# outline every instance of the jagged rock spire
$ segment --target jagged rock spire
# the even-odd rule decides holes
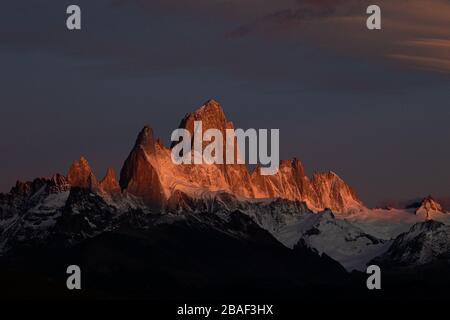
[[[116,195],[120,193],[120,186],[116,178],[116,174],[113,168],[109,167],[107,170],[105,177],[100,181],[99,186],[100,189],[105,192],[112,195]]]
[[[88,162],[83,155],[79,160],[75,160],[72,164],[67,175],[67,178],[70,185],[74,187],[88,188],[89,189],[94,190],[98,188],[98,182],[95,176],[92,171],[90,166]]]
[[[156,152],[155,143],[153,136],[153,130],[146,125],[139,134],[134,147],[130,153],[123,166],[120,173],[120,187],[125,191],[131,194],[142,198],[149,206],[157,208],[161,207],[165,200],[161,183],[157,171],[153,166],[149,160],[150,157],[154,157]]]
[[[430,195],[423,199],[420,205],[415,211],[416,215],[426,219],[427,220],[432,219],[435,214],[443,213],[446,210],[443,210],[442,206]]]
[[[178,127],[187,130],[191,133],[192,137],[194,133],[194,121],[202,121],[202,126],[203,132],[209,129],[217,129],[221,131],[225,138],[225,129],[233,129],[234,127],[232,122],[228,121],[223,110],[221,106],[217,101],[211,99],[206,101],[202,106],[195,111],[187,114],[185,116],[180,123]],[[174,143],[170,146],[173,147]]]
[[[153,129],[146,125],[139,133],[135,143],[120,172],[120,179],[118,184],[114,170],[110,168],[100,183],[96,179],[86,159],[83,157],[72,164],[68,174],[69,185],[97,190],[112,194],[118,194],[123,191],[143,199],[147,204],[160,208],[164,206],[171,194],[179,188],[185,192],[194,192],[198,188],[205,190],[230,192],[238,196],[249,198],[280,198],[288,200],[303,201],[313,210],[321,210],[329,208],[340,213],[350,207],[355,208],[363,206],[353,191],[341,178],[331,172],[314,174],[311,178],[306,176],[301,162],[297,159],[280,161],[280,171],[272,176],[261,176],[258,169],[250,175],[246,166],[241,164],[199,165],[174,165],[170,158],[170,150],[166,149],[161,141],[154,139]],[[226,129],[234,129],[233,123],[227,119],[222,108],[216,100],[209,100],[195,111],[187,114],[180,123],[180,127],[188,130],[193,133],[195,121],[202,121],[203,131],[211,128],[220,129],[224,134]]]
[[[181,165],[182,168],[172,166],[169,152],[160,145],[157,149],[152,130],[147,126],[140,132],[134,147],[122,169],[120,177],[120,184],[121,188],[150,202],[164,202],[179,183],[184,188],[195,190],[196,186],[208,190],[225,190],[236,195],[251,198],[279,198],[306,202],[311,209],[319,211],[328,208],[340,213],[348,208],[359,208],[363,206],[353,190],[338,176],[334,172],[316,173],[311,178],[306,176],[301,162],[297,159],[280,161],[280,171],[272,176],[261,176],[257,169],[250,176],[246,165],[231,164],[227,165],[223,164],[210,166],[206,165]],[[195,111],[187,114],[178,127],[189,130],[193,136],[195,121],[202,121],[203,131],[213,128],[222,131],[224,138],[226,129],[234,129],[233,123],[227,119],[222,108],[216,100],[209,100]]]
[[[153,129],[146,125],[140,132],[138,135],[134,148],[142,147],[144,151],[148,154],[153,154],[155,151],[155,142],[154,138]]]

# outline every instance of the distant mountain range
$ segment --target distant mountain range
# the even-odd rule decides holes
[[[200,297],[206,288],[216,296],[231,294],[238,287],[243,295],[270,295],[282,292],[287,295],[307,287],[321,295],[325,289],[330,293],[365,289],[361,272],[371,263],[379,264],[392,274],[404,271],[414,283],[417,269],[430,268],[434,269],[431,281],[442,273],[444,279],[440,286],[450,284],[448,273],[450,254],[450,216],[434,198],[427,197],[415,204],[404,208],[367,208],[352,189],[334,172],[317,173],[307,177],[299,159],[281,160],[278,173],[272,176],[262,176],[257,168],[250,172],[245,165],[175,165],[171,160],[170,149],[154,138],[151,128],[145,126],[140,133],[120,172],[119,181],[111,167],[102,180],[98,180],[84,157],[74,162],[66,175],[57,174],[49,178],[38,178],[30,182],[18,182],[8,194],[0,194],[0,278],[6,278],[11,287],[17,288],[31,281],[45,284],[49,295],[62,290],[59,279],[66,263],[78,263],[89,275],[89,294],[98,297],[128,297],[173,298],[174,289],[180,297],[196,292]],[[216,101],[210,100],[196,111],[185,116],[179,126],[192,132],[194,121],[202,120],[204,129],[217,128],[223,132],[233,127]],[[114,288],[109,281],[118,282]]]

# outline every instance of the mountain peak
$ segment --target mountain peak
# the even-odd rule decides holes
[[[68,181],[71,186],[84,188],[95,189],[98,187],[98,183],[96,177],[95,177],[87,160],[83,155],[79,160],[74,161],[69,169],[67,176]]]
[[[193,136],[194,132],[194,125],[196,121],[201,121],[202,127],[203,132],[209,129],[217,129],[221,131],[224,136],[226,129],[234,129],[233,123],[227,120],[224,112],[222,106],[216,101],[212,99],[206,101],[202,106],[193,112],[187,113],[180,123],[179,128],[188,130]],[[173,142],[171,148],[177,143]],[[206,144],[204,142],[204,147]]]
[[[228,121],[226,117],[222,107],[217,101],[211,99],[206,101],[202,106],[195,111],[187,114],[181,122],[180,124],[180,128],[184,128],[192,132],[193,132],[194,121],[202,121],[203,130],[206,130],[212,128],[223,130],[230,128],[233,128],[232,123]]]
[[[200,119],[197,120],[207,121],[216,120],[216,122],[228,123],[228,119],[227,121],[224,111],[222,107],[216,100],[211,99],[207,101],[202,105],[202,106],[193,113],[194,114]]]
[[[429,196],[427,196],[427,197],[423,199],[419,207],[415,210],[415,214],[419,216],[421,216],[428,220],[433,218],[434,213],[443,213],[444,211],[442,207],[433,197]]]
[[[153,130],[150,126],[146,125],[145,125],[138,135],[134,148],[137,148],[142,147],[147,154],[154,154],[155,150],[155,142],[154,137]]]
[[[120,172],[119,187],[129,193],[142,198],[149,205],[156,208],[163,202],[163,193],[161,183],[156,168],[150,163],[149,158],[156,156],[156,143],[153,136],[153,131],[149,126],[145,126],[140,132],[137,138],[135,145],[126,160]]]
[[[299,177],[303,177],[305,174],[303,165],[299,159],[295,158],[294,158],[290,160],[280,160],[279,169],[282,170],[286,168],[290,170],[294,170]]]
[[[437,211],[442,211],[442,206],[430,195],[429,195],[422,200],[421,206],[422,206],[429,209]]]
[[[238,196],[249,198],[278,198],[296,201],[303,201],[313,210],[318,211],[329,208],[337,212],[342,212],[348,209],[357,209],[363,206],[352,189],[339,177],[334,172],[322,173],[317,173],[311,178],[306,176],[302,163],[296,158],[289,160],[280,161],[280,170],[275,176],[262,176],[257,169],[250,175],[246,166],[241,164],[233,165],[222,164],[214,166],[176,166],[171,163],[170,153],[166,151],[162,143],[154,138],[153,131],[149,126],[145,126],[140,132],[132,149],[121,170],[119,183],[121,190],[141,198],[149,204],[164,204],[171,194],[178,189],[194,194],[200,189],[213,191],[224,190]],[[227,129],[234,129],[232,122],[228,121],[221,106],[216,100],[210,99],[193,112],[187,114],[180,123],[179,128],[185,129],[191,133],[192,144],[194,135],[195,121],[202,121],[202,132],[210,129],[218,129],[225,135]],[[102,182],[102,186],[108,179],[115,188],[114,175],[110,171]],[[203,142],[204,148],[209,142]]]
[[[111,167],[110,166],[107,170],[105,177],[100,181],[99,185],[100,189],[107,193],[111,194],[115,194],[120,193],[120,187],[118,182],[116,178],[116,175],[115,170]]]
[[[222,112],[223,114],[223,110],[221,106],[217,101],[213,99],[210,99],[206,101],[197,111],[215,111]]]

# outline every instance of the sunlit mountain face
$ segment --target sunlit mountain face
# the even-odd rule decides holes
[[[450,175],[449,164],[450,39],[450,2],[446,0],[400,0],[396,1],[336,0],[225,0],[79,1],[71,5],[42,0],[37,4],[6,0],[1,3],[0,18],[0,177],[0,299],[123,299],[156,302],[225,301],[309,303],[390,302],[394,305],[449,301],[450,273]],[[68,266],[81,269],[81,288],[69,289]],[[370,288],[369,270],[381,271],[381,288]],[[249,130],[244,145],[237,145],[239,138],[227,136],[238,129]],[[218,142],[218,136],[224,139],[205,159],[206,150]],[[231,158],[233,162],[206,161]]]
[[[88,286],[101,297],[124,298],[128,296],[171,299],[170,292],[176,289],[182,299],[192,290],[201,298],[203,290],[227,297],[237,285],[244,297],[257,294],[268,297],[283,289],[283,298],[306,286],[315,288],[307,295],[311,298],[327,287],[330,294],[342,290],[351,296],[367,267],[374,263],[385,266],[390,278],[405,269],[413,283],[415,274],[424,268],[434,270],[429,283],[438,275],[447,279],[449,251],[448,230],[450,214],[431,196],[403,208],[369,208],[358,198],[357,193],[335,172],[318,172],[308,177],[299,159],[281,160],[275,175],[261,175],[258,167],[251,171],[243,164],[175,164],[171,156],[171,149],[154,137],[152,129],[146,125],[140,132],[121,170],[119,180],[111,167],[107,169],[104,178],[98,180],[85,157],[73,162],[66,175],[58,174],[48,178],[38,178],[29,182],[18,182],[10,192],[0,196],[1,257],[6,275],[18,268],[26,276],[30,271],[26,266],[31,265],[39,271],[38,281],[44,281],[39,277],[48,277],[57,283],[59,278],[53,269],[73,259],[96,278]],[[228,129],[233,126],[218,102],[209,100],[197,110],[187,114],[179,126],[191,131],[190,119],[202,120],[205,128]],[[155,296],[154,288],[133,280],[104,293],[111,279],[146,279],[151,275],[157,275],[157,293],[163,292],[163,296]],[[393,281],[389,297],[396,295],[402,284]],[[60,294],[61,286],[49,287],[48,295]],[[440,293],[447,280],[436,286],[436,298],[444,298]],[[261,276],[267,279],[262,292],[258,282]],[[317,269],[327,274],[325,284],[323,276],[317,277]],[[199,263],[209,265],[198,271],[195,266]],[[18,277],[10,285],[23,285]],[[115,272],[115,266],[120,266],[120,275]]]

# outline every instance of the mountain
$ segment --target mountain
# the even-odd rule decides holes
[[[120,185],[124,191],[135,196],[145,199],[147,203],[163,208],[168,200],[174,192],[180,191],[194,197],[200,196],[206,192],[224,191],[240,197],[253,199],[274,198],[280,198],[295,201],[304,201],[312,210],[319,211],[329,208],[336,212],[358,211],[363,208],[363,204],[357,197],[354,191],[338,176],[334,172],[316,173],[310,178],[305,175],[303,167],[299,160],[281,161],[278,173],[272,176],[262,176],[257,168],[250,174],[246,166],[241,164],[226,165],[222,164],[207,164],[177,165],[172,162],[170,150],[154,140],[152,130],[146,126],[139,135],[135,145],[123,167],[121,173]],[[232,122],[228,121],[220,105],[215,100],[209,100],[195,112],[187,114],[181,122],[179,127],[188,130],[193,135],[195,121],[202,121],[203,130],[214,128],[219,129],[225,137],[225,130],[234,128]]]
[[[363,207],[362,203],[357,197],[354,191],[334,172],[316,173],[310,178],[305,176],[303,167],[301,163],[297,158],[291,161],[282,160],[280,163],[279,172],[272,176],[262,176],[256,169],[252,174],[252,180],[257,198],[280,198],[303,201],[312,209],[316,211],[320,211],[329,208],[336,212],[360,211]]]
[[[369,261],[383,253],[389,248],[391,242],[379,239],[366,233],[348,221],[336,219],[332,212],[328,210],[322,213],[313,215],[309,220],[307,226],[303,228],[299,242],[307,247],[312,249],[321,255],[325,254],[330,257],[339,262],[349,271],[355,270],[364,271],[367,267],[366,265]]]
[[[233,193],[245,197],[254,197],[254,191],[250,181],[250,176],[246,167],[244,164],[216,164],[212,172],[210,166],[206,165],[200,167],[205,174],[200,174],[204,180],[201,186],[211,188],[214,190],[223,189],[228,190]],[[209,129],[217,129],[221,132],[223,137],[226,137],[226,129],[235,129],[233,123],[227,119],[223,110],[219,103],[214,100],[208,100],[204,105],[194,112],[187,114],[180,123],[179,128],[188,130],[191,134],[192,140],[190,145],[194,145],[194,121],[201,121],[202,125],[202,131],[204,132]],[[198,174],[197,165],[193,167],[191,166],[186,167],[188,171],[192,170],[194,174]],[[215,181],[208,172],[212,173],[218,173],[219,180]],[[234,151],[238,154],[237,142],[235,139],[234,144],[235,146]],[[223,154],[226,155],[226,144],[223,147]],[[203,149],[209,143],[203,142]]]
[[[379,263],[391,267],[406,267],[411,268],[417,266],[429,264],[441,260],[448,263],[450,260],[450,226],[443,223],[431,220],[414,224],[409,231],[398,236],[392,244],[386,253],[375,259],[375,263]]]
[[[99,189],[105,193],[110,195],[113,196],[119,196],[121,192],[121,190],[118,180],[117,182],[116,174],[113,168],[109,167],[104,177],[99,183]]]
[[[98,183],[97,179],[93,173],[88,162],[85,157],[81,157],[80,159],[73,162],[68,172],[67,176],[67,180],[70,185],[75,187],[88,188],[94,190],[98,189]]]
[[[440,204],[434,199],[430,196],[429,196],[424,199],[423,200],[415,211],[415,214],[427,220],[429,220],[435,218],[445,212]]]
[[[61,209],[64,207],[69,195],[71,187],[67,178],[58,174],[50,178],[38,178],[30,182],[17,182],[16,186],[12,188],[8,194],[0,194],[0,254],[7,251],[23,242],[33,241],[39,243],[46,240],[49,234],[51,228],[61,216]]]
[[[35,295],[41,299],[47,295],[53,298],[64,299],[70,296],[65,287],[64,269],[71,264],[78,264],[87,279],[83,284],[82,296],[119,299],[123,298],[167,299],[171,300],[224,298],[243,299],[271,298],[275,293],[278,299],[289,299],[295,297],[322,299],[326,297],[331,298],[349,285],[350,277],[336,262],[325,256],[321,257],[308,249],[300,246],[293,250],[286,248],[245,214],[236,211],[223,216],[203,212],[168,218],[171,222],[164,222],[157,217],[137,212],[129,212],[118,218],[114,228],[68,246],[59,245],[64,238],[61,231],[52,238],[53,245],[42,247],[21,248],[16,256],[0,258],[0,277],[3,289],[0,295],[9,297],[6,284],[12,282],[3,275],[14,274],[16,279],[11,286],[15,291],[23,290],[19,296],[28,296],[32,290],[25,290],[30,284],[21,280],[31,271],[47,280],[54,288],[48,292],[42,289]],[[97,202],[92,197],[90,202]]]
[[[158,209],[164,205],[165,197],[159,174],[157,168],[159,165],[156,161],[156,151],[155,142],[153,136],[153,130],[145,126],[139,134],[135,144],[124,164],[120,173],[120,185],[123,190],[140,198],[148,205]]]
[[[317,172],[308,178],[300,159],[281,160],[278,172],[271,176],[261,175],[258,167],[251,171],[244,165],[199,164],[177,165],[172,162],[171,149],[155,138],[151,127],[145,126],[140,132],[121,169],[118,182],[114,169],[108,168],[103,179],[97,180],[85,156],[73,162],[66,176],[57,174],[49,178],[39,178],[29,182],[18,182],[8,194],[0,194],[0,265],[13,273],[20,270],[28,275],[33,272],[25,266],[36,267],[47,278],[56,279],[61,271],[54,266],[67,264],[74,257],[100,280],[94,284],[95,290],[110,290],[107,282],[117,278],[122,283],[117,287],[132,294],[133,286],[139,287],[139,294],[154,295],[139,279],[157,282],[157,289],[169,295],[178,290],[187,295],[192,286],[198,294],[212,290],[217,294],[223,289],[231,294],[233,285],[252,294],[270,292],[288,296],[304,289],[306,284],[309,289],[329,283],[328,292],[338,292],[342,284],[337,277],[351,287],[360,280],[348,276],[347,272],[357,273],[365,270],[367,264],[374,262],[400,269],[405,265],[418,266],[446,259],[448,253],[450,216],[437,201],[430,196],[407,208],[367,208],[348,184],[334,172]],[[216,128],[223,132],[234,127],[216,101],[210,100],[197,110],[185,116],[178,127],[193,133],[195,121],[202,121],[203,129]],[[328,273],[319,278],[317,271]],[[115,290],[114,297],[121,294]]]

